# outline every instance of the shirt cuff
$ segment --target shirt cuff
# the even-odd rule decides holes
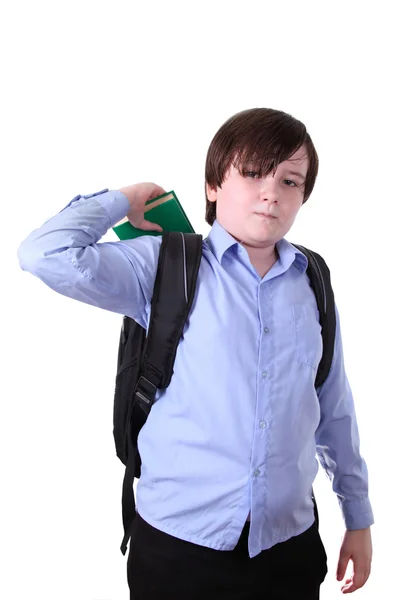
[[[341,506],[346,528],[348,530],[358,530],[367,528],[374,524],[374,518],[372,508],[368,498],[363,498],[365,499],[353,501],[339,501]]]
[[[110,223],[111,228],[125,217],[126,217],[130,209],[130,204],[128,198],[121,192],[117,190],[108,191],[108,190],[89,196],[94,198],[102,207],[109,217]]]

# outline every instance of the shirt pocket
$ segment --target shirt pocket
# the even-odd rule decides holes
[[[321,331],[321,326],[319,322],[319,312],[315,307],[305,304],[294,304],[292,306],[295,337],[296,354],[296,358],[299,363],[307,365],[316,371],[322,357],[323,349],[323,345]]]

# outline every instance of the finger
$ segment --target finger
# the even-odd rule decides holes
[[[160,186],[154,183],[150,193],[150,199],[167,193],[165,189]]]
[[[358,589],[364,585],[369,577],[371,565],[363,556],[358,559],[354,560],[353,567],[354,565],[353,583],[354,589]]]
[[[364,586],[369,576],[368,571],[363,573],[355,573],[352,578],[346,580],[346,584],[341,589],[343,593],[352,593],[357,590]]]
[[[340,581],[344,578],[348,565],[350,559],[350,555],[348,555],[340,554],[337,570],[337,572],[336,576],[338,581]]]
[[[346,579],[345,584],[341,588],[342,593],[345,594],[350,593],[355,590],[353,590],[353,576],[350,576],[352,577]]]
[[[366,570],[362,570],[364,571],[356,571],[354,576],[353,579],[353,584],[355,587],[355,589],[358,589],[364,586],[369,576],[369,572]]]
[[[148,231],[157,231],[162,232],[163,230],[161,226],[155,223],[145,220],[143,220],[141,224],[138,227],[143,230]]]

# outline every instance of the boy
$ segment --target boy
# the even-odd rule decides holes
[[[317,391],[314,387],[315,375],[323,352],[316,300],[306,274],[307,258],[284,238],[313,189],[318,170],[318,156],[304,125],[284,112],[264,108],[244,111],[227,120],[212,140],[206,159],[206,220],[213,228],[204,243],[195,300],[178,349],[170,387],[158,393],[147,422],[139,434],[138,444],[143,468],[137,489],[137,514],[133,525],[128,562],[128,578],[132,600],[191,599],[254,599],[263,596],[271,600],[315,600],[327,571],[325,551],[315,524],[311,491],[317,470],[316,453],[331,478],[342,509],[346,528],[336,577],[342,581],[350,558],[355,572],[342,588],[346,594],[363,586],[369,575],[372,552],[370,530],[373,518],[368,496],[367,468],[359,453],[359,440],[352,396],[345,374],[338,314],[333,361],[327,380]],[[145,201],[164,192],[157,184],[144,183],[73,199],[69,205],[28,237],[19,250],[20,267],[33,273],[61,294],[131,317],[145,328],[148,324],[161,237],[151,235],[125,242],[97,243],[107,230],[126,215],[134,225],[145,230],[161,229],[143,218]]]

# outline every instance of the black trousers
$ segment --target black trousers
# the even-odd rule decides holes
[[[229,551],[219,551],[181,540],[157,530],[137,515],[134,521],[127,566],[130,600],[261,600],[319,600],[319,587],[327,574],[327,559],[324,547],[315,524],[302,534],[262,552],[250,560],[248,553],[249,522],[245,525],[235,550]]]

